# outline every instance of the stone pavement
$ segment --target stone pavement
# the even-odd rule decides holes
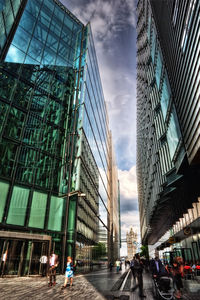
[[[123,269],[122,271],[117,274],[115,269],[111,272],[106,269],[83,275],[79,275],[75,276],[73,286],[65,289],[61,290],[64,280],[64,276],[62,275],[57,276],[57,284],[53,287],[48,287],[48,283],[47,278],[37,277],[28,277],[0,278],[0,300],[30,300],[65,299],[80,300],[78,299],[93,300],[112,300],[116,299],[125,300],[139,300],[138,289],[134,292],[130,292],[133,282],[131,271]],[[184,281],[184,287],[183,300],[200,300],[200,284],[196,281],[188,281]],[[146,296],[145,300],[154,300],[152,281],[148,273],[143,275],[144,285],[144,293]]]

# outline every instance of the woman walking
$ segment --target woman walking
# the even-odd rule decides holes
[[[175,258],[172,266],[172,270],[173,278],[176,290],[175,296],[177,299],[181,299],[181,288],[183,288],[182,279],[183,272],[181,263],[179,262],[177,258],[176,259]]]
[[[65,281],[63,286],[62,289],[66,288],[68,281],[69,278],[70,280],[70,287],[72,286],[73,280],[74,271],[74,267],[72,263],[72,259],[69,255],[67,258],[67,263],[65,273]]]

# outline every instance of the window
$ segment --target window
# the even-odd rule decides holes
[[[35,191],[33,195],[33,196],[30,215],[29,222],[28,226],[31,227],[39,228],[43,229],[44,228],[44,224],[46,212],[47,196],[48,195],[43,193],[37,192]]]
[[[12,137],[16,139],[19,139],[20,137],[23,125],[24,117],[25,119],[25,114],[21,112],[15,108],[11,108],[8,118],[5,130],[5,133],[10,137]]]
[[[155,62],[155,55],[156,41],[156,36],[154,27],[152,33],[151,48],[151,55],[153,63]]]
[[[159,90],[161,76],[162,70],[162,61],[161,52],[159,48],[158,51],[156,66],[156,70],[155,73],[156,81],[158,89]]]
[[[51,230],[57,231],[61,231],[62,225],[63,208],[64,200],[63,198],[60,198],[52,196],[51,198],[50,207],[49,217],[48,224],[48,229]]]
[[[0,170],[1,175],[10,177],[11,175],[14,163],[15,157],[17,150],[17,145],[11,142],[4,139],[0,143],[0,155],[1,159]]]
[[[148,39],[150,42],[151,34],[151,13],[149,8],[148,11],[148,29],[147,36],[148,34]]]
[[[161,109],[163,114],[164,121],[165,119],[167,114],[168,104],[169,106],[169,102],[171,95],[171,93],[168,77],[166,73],[165,74],[162,87],[161,105]]]
[[[173,106],[171,114],[168,128],[167,133],[167,137],[169,148],[171,160],[172,160],[178,145],[179,141],[181,137],[180,129],[179,128],[178,120],[175,109]]]
[[[27,189],[20,187],[15,186],[13,190],[8,214],[7,221],[8,224],[19,225],[24,226],[24,224],[26,212],[28,201],[29,193],[29,189]]]
[[[9,184],[8,183],[0,182],[0,222],[2,222],[2,220],[4,212],[5,205],[8,192],[9,188]]]
[[[196,2],[196,0],[191,0],[189,6],[186,17],[186,19],[184,28],[181,42],[181,47],[184,52],[185,50],[185,49],[189,33],[190,28],[191,26],[191,22],[193,15],[194,10]]]
[[[177,17],[178,11],[179,0],[174,0],[173,16],[172,22],[173,20],[173,24],[175,27]]]

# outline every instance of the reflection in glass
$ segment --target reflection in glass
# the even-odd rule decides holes
[[[47,196],[47,194],[42,193],[38,192],[34,192],[33,195],[31,208],[29,222],[28,226],[31,227],[42,228],[40,229],[44,228],[44,224],[46,212]]]
[[[165,72],[165,75],[162,87],[161,105],[161,107],[163,115],[164,120],[165,119],[167,114],[168,104],[169,106],[169,101],[171,96],[171,92],[168,80],[167,74]]]
[[[178,121],[175,109],[173,106],[171,114],[168,128],[167,133],[167,137],[169,148],[171,158],[172,160],[175,153],[177,146],[181,137]]]
[[[9,184],[8,183],[0,182],[0,222],[2,222],[3,214],[4,214],[4,210],[6,202],[8,192],[9,188]]]
[[[15,186],[14,187],[9,208],[9,210],[7,220],[7,224],[19,225],[24,226],[25,217],[26,213],[26,210],[28,202],[29,193],[29,189],[24,188]]]

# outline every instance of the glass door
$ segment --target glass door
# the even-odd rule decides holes
[[[18,275],[18,271],[20,260],[21,254],[21,250],[23,243],[22,241],[16,240],[9,240],[8,242],[7,249],[8,249],[6,262],[5,273],[5,274],[12,275]]]

